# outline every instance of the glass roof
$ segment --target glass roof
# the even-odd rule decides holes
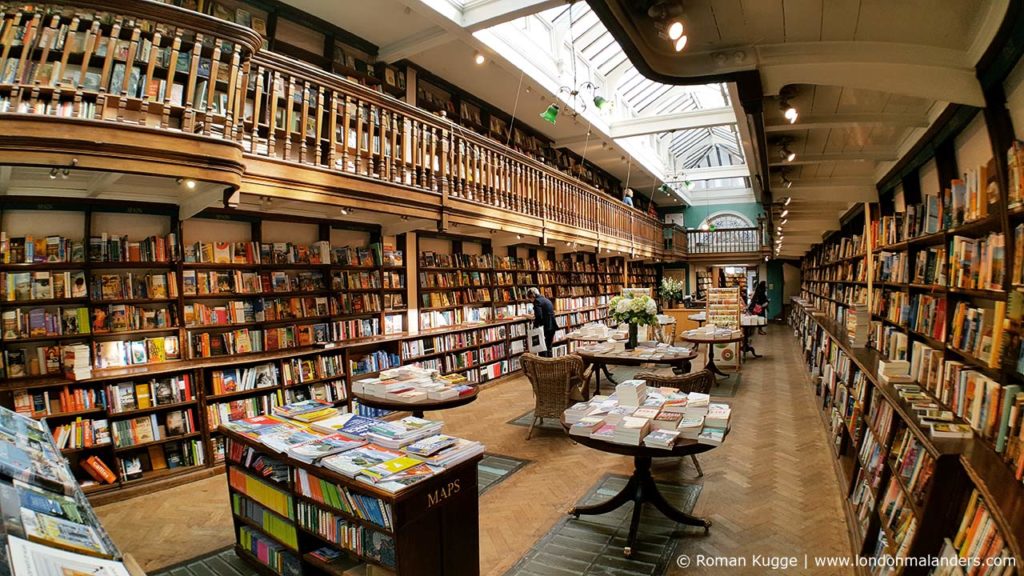
[[[538,13],[535,17],[543,21],[553,32],[562,31],[566,45],[574,45],[579,58],[594,74],[594,80],[606,94],[613,94],[618,108],[624,109],[621,119],[653,117],[707,109],[729,107],[731,103],[724,84],[682,86],[663,84],[646,78],[632,64],[617,42],[586,3],[577,2]],[[657,135],[656,142],[668,172],[704,167],[741,165],[745,163],[736,127],[732,125],[709,128],[685,129]]]

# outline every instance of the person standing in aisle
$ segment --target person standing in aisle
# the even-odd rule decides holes
[[[626,188],[624,192],[624,196],[623,203],[630,207],[634,207],[633,194],[633,190],[630,188]]]
[[[543,328],[544,332],[545,342],[547,350],[539,355],[546,357],[551,357],[554,337],[557,327],[553,305],[551,301],[540,293],[537,288],[531,288],[527,291],[527,295],[533,300],[534,320],[534,328]]]
[[[757,285],[749,303],[748,312],[754,315],[758,315],[766,318],[767,312],[768,301],[766,281],[762,280]],[[763,327],[758,326],[758,333],[763,335],[766,334]]]

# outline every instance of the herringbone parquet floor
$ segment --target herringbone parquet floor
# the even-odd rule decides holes
[[[787,328],[774,326],[756,344],[765,357],[745,364],[742,383],[733,399],[733,428],[724,446],[700,456],[705,476],[699,479],[690,462],[667,461],[654,464],[659,481],[704,483],[694,512],[714,522],[709,536],[685,536],[678,551],[691,557],[741,557],[747,559],[747,568],[672,567],[667,574],[765,574],[769,569],[751,565],[754,555],[782,556],[849,555],[850,549],[839,491],[823,427],[793,337]],[[481,575],[501,575],[514,564],[553,524],[607,472],[629,474],[631,462],[627,458],[601,453],[572,443],[562,434],[541,430],[526,442],[526,429],[505,423],[532,408],[532,398],[526,378],[516,378],[485,390],[476,403],[443,413],[447,432],[483,441],[491,452],[531,461],[528,465],[480,497],[480,535]],[[99,516],[122,551],[132,554],[145,570],[155,570],[232,544],[232,531],[224,477],[220,476],[99,508]],[[852,574],[847,571],[807,570],[797,567],[786,574]]]

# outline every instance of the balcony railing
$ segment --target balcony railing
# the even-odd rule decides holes
[[[118,3],[116,11],[100,0],[53,1],[45,4],[1,4],[6,32],[0,38],[0,112],[123,125],[209,138],[240,145],[250,158],[268,159],[386,183],[434,196],[441,208],[473,214],[476,206],[499,210],[511,219],[526,217],[541,222],[546,229],[570,235],[584,230],[594,239],[612,240],[656,252],[663,248],[662,223],[545,164],[413,106],[304,63],[259,49],[262,40],[251,30],[198,13],[148,1]]]
[[[761,241],[762,235],[759,227],[717,229],[713,231],[693,230],[686,231],[687,241],[687,254],[751,253],[760,252],[764,246]]]

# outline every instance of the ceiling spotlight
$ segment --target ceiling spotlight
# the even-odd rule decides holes
[[[517,239],[521,239],[520,240],[523,238],[522,234],[517,234]]]
[[[766,263],[767,262],[769,261],[769,256],[766,255],[764,259]]]
[[[50,170],[49,175],[49,177],[52,181],[52,179],[56,179],[59,173],[59,169],[55,167]]]
[[[782,176],[782,182],[784,186],[788,189],[792,187],[793,183],[784,173]]]
[[[189,189],[195,189],[196,187],[196,183],[195,181],[191,179],[187,179],[186,181],[185,179],[185,186]]]
[[[557,104],[552,103],[547,107],[545,111],[540,114],[540,117],[544,120],[552,124],[552,125],[556,124],[557,119],[560,109]]]
[[[668,36],[670,40],[675,41],[682,37],[684,31],[684,27],[682,22],[678,20],[672,22],[669,26],[667,30]]]
[[[789,104],[788,99],[784,97],[780,99],[779,107],[784,116],[789,122],[791,124],[795,123],[798,117],[798,111],[793,106]]]
[[[782,145],[779,151],[779,156],[787,162],[792,162],[796,156],[795,152],[790,150],[787,145]]]
[[[780,218],[784,219],[787,217],[788,213],[788,209],[784,209],[780,215]]]
[[[674,48],[676,52],[680,52],[686,47],[687,41],[687,35],[682,35],[679,39],[675,40],[674,44]]]
[[[787,196],[783,203],[783,206],[788,206],[790,203],[792,199],[791,197]]]
[[[780,223],[781,226],[787,225],[788,219],[783,218]]]
[[[478,51],[476,51],[474,55],[474,62],[478,65],[482,65],[485,61],[485,57],[483,54]]]
[[[341,207],[340,212],[342,215],[348,215],[350,214],[350,210],[346,208],[342,208]]]

